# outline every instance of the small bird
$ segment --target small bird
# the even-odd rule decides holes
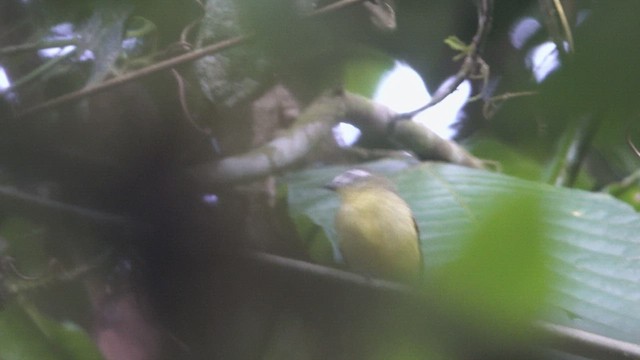
[[[422,270],[422,257],[419,241],[419,231],[409,206],[395,191],[393,184],[387,179],[359,169],[351,169],[337,176],[325,187],[335,191],[339,194],[341,201],[335,220],[339,247],[347,266],[355,272],[384,279],[405,282],[412,282],[418,279]]]

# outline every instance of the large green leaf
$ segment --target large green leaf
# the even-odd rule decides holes
[[[522,236],[511,239],[516,242],[529,237],[531,230],[526,221],[513,222],[515,218],[530,216],[530,221],[539,223],[547,242],[542,248],[546,256],[541,258],[554,273],[553,281],[548,284],[551,290],[546,296],[550,311],[544,315],[555,322],[632,342],[639,342],[640,326],[640,216],[629,206],[607,195],[554,187],[494,173],[451,165],[430,163],[416,164],[387,160],[361,166],[394,180],[401,196],[405,198],[412,208],[421,231],[421,244],[425,257],[425,272],[438,274],[450,269],[453,263],[464,262],[475,241],[485,241],[478,233],[504,230],[485,226],[486,222],[498,223],[502,220],[517,231],[521,227]],[[319,187],[345,168],[333,167],[306,171],[287,177],[289,209],[292,217],[297,224],[305,222],[309,233],[309,223],[316,224],[331,243],[335,244],[333,218],[338,202],[335,195]],[[528,213],[518,207],[519,197],[525,197],[521,202],[522,207],[532,206],[528,199],[534,198],[539,209]],[[478,259],[480,266],[490,266],[499,259]],[[529,281],[531,274],[523,272],[521,281]],[[509,266],[510,262],[498,261],[496,266]],[[496,252],[494,256],[510,256]],[[481,257],[492,256],[485,251]]]

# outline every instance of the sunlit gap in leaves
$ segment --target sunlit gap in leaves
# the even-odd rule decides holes
[[[10,91],[11,86],[11,82],[7,73],[4,67],[0,66],[0,97],[2,97],[6,100],[11,101],[11,102],[16,101],[16,94]]]
[[[382,77],[373,96],[373,100],[387,106],[398,113],[408,112],[416,109],[426,104],[431,98],[422,79],[416,71],[402,62],[396,61],[394,67]],[[455,131],[450,126],[457,121],[459,113],[469,97],[470,93],[469,83],[465,81],[450,95],[438,104],[416,115],[414,121],[420,122],[443,138],[450,139],[455,135]],[[360,131],[351,125],[341,122],[334,130],[339,143],[345,146],[350,146],[360,137]]]
[[[531,17],[522,18],[513,25],[509,33],[511,44],[517,49],[522,49],[526,44],[542,27],[539,21]]]
[[[559,68],[560,62],[556,46],[553,42],[547,41],[530,48],[525,58],[525,64],[532,72],[537,83],[541,82],[551,73]],[[537,33],[543,29],[542,24],[536,19],[532,17],[525,17],[515,22],[509,33],[510,41],[513,47],[519,50],[527,47],[529,41],[531,41]]]
[[[73,40],[74,36],[74,27],[72,23],[65,22],[52,26],[49,35],[44,38],[45,41],[50,41]],[[67,45],[62,47],[58,47],[44,48],[37,51],[39,55],[44,58],[52,58],[64,56],[77,49],[75,45]],[[85,49],[83,53],[77,58],[81,61],[94,60],[95,56],[91,50]]]
[[[549,75],[560,67],[560,61],[556,44],[550,41],[547,41],[531,47],[525,58],[525,64],[532,72],[535,79],[539,84]],[[511,29],[509,34],[511,43],[516,49],[521,49],[525,48],[528,42],[533,39],[538,32],[543,30],[542,24],[536,19],[532,17],[524,17],[515,22]],[[576,24],[579,26],[589,15],[589,11],[578,11]],[[563,45],[567,51],[569,46],[566,42]]]
[[[52,26],[50,30],[50,35],[44,38],[45,41],[70,40],[73,38],[73,24],[66,22]],[[51,58],[65,55],[74,50],[77,47],[73,45],[68,45],[63,47],[56,47],[40,49],[37,53],[42,57],[47,58]]]
[[[560,62],[556,45],[552,42],[546,42],[535,47],[528,53],[525,61],[528,68],[530,68],[537,82],[541,82],[551,73],[559,68]]]
[[[0,92],[10,87],[10,81],[6,72],[4,68],[5,67],[0,66]]]

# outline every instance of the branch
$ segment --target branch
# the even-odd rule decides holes
[[[321,8],[316,10],[309,14],[309,17],[317,17],[334,12],[353,5],[363,2],[367,0],[341,0],[327,5]]]
[[[567,52],[567,48],[565,46],[565,40],[568,47],[568,52],[574,52],[575,46],[571,26],[569,22],[568,15],[563,6],[562,1],[558,0],[539,0],[539,5],[544,16],[544,19],[547,30],[560,54],[564,56]]]
[[[444,140],[424,126],[409,120],[399,120],[398,114],[385,106],[358,95],[349,93],[326,94],[313,102],[300,116],[290,129],[286,130],[282,135],[261,147],[246,153],[199,165],[190,170],[190,175],[203,185],[249,181],[282,171],[296,164],[312,151],[321,140],[332,136],[332,128],[341,121],[350,122],[372,138],[389,139],[400,147],[414,153],[422,160],[439,160],[476,168],[486,168],[485,162],[474,157],[454,142]]]
[[[3,48],[0,48],[0,56],[4,56],[17,55],[23,52],[28,52],[41,49],[71,46],[71,45],[76,46],[78,45],[78,39],[64,39],[60,40],[42,41],[11,46],[7,46]]]
[[[486,169],[489,165],[484,161],[473,156],[455,142],[444,139],[423,125],[402,117],[385,106],[358,95],[346,93],[345,97],[347,101],[347,112],[344,121],[350,122],[364,133],[380,138],[387,138],[400,147],[413,153],[421,160],[433,160],[442,161],[474,168]]]
[[[134,223],[130,220],[121,216],[85,208],[47,199],[22,192],[10,187],[4,186],[0,186],[0,210],[13,214],[17,214],[55,224],[66,223],[70,222],[84,227],[88,224],[102,226],[123,228],[134,228]]]
[[[27,109],[15,116],[18,119],[40,113],[48,109],[73,101],[93,95],[124,84],[128,82],[146,77],[151,75],[198,59],[247,42],[254,39],[255,34],[246,34],[230,38],[194,51],[159,62],[149,66],[103,82],[97,85],[86,88],[60,96]],[[341,9],[348,6],[363,2],[365,0],[342,0],[315,11],[308,15],[309,18],[321,16]]]
[[[4,89],[0,89],[0,96],[4,96],[14,91],[18,88],[36,79],[46,73],[50,69],[60,62],[69,58],[76,54],[76,50],[74,49],[63,55],[59,55],[56,57],[52,58],[43,64],[39,66],[28,74],[22,77],[8,86]]]
[[[27,277],[19,273],[14,264],[12,259],[1,259],[9,266],[10,272],[0,279],[0,288],[5,292],[3,300],[5,302],[11,298],[27,292],[35,291],[60,284],[78,280],[86,276],[90,273],[98,269],[106,264],[111,255],[111,251],[105,251],[89,261],[85,261],[81,264],[75,266],[68,270],[64,270],[60,269],[56,270],[50,269],[45,274],[35,277],[31,276]]]
[[[265,268],[272,275],[293,281],[287,285],[294,287],[298,284],[309,284],[319,286],[323,284],[331,284],[336,289],[368,290],[378,294],[392,295],[398,298],[407,298],[420,299],[418,305],[430,319],[443,315],[430,312],[443,310],[437,298],[429,292],[419,292],[406,285],[362,276],[356,274],[302,261],[264,253],[254,253],[247,256],[249,260],[259,267],[260,274],[264,275]],[[551,347],[570,354],[582,356],[592,359],[615,360],[640,360],[640,345],[621,341],[581,330],[540,321],[532,325],[546,337],[543,345]]]
[[[182,55],[162,61],[141,69],[103,82],[97,85],[66,94],[42,103],[26,110],[16,115],[18,119],[33,115],[63,104],[96,94],[126,83],[135,80],[154,74],[160,71],[166,70],[177,66],[223,50],[248,41],[252,38],[252,35],[244,35],[228,39]]]
[[[453,78],[446,81],[435,93],[429,102],[423,106],[410,112],[399,115],[403,118],[411,118],[421,112],[439,103],[456,90],[461,83],[467,79],[473,76],[478,65],[482,67],[486,67],[486,65],[480,56],[486,42],[492,24],[493,4],[493,0],[480,0],[478,4],[478,25],[476,33],[468,47],[467,53],[460,69]]]
[[[551,342],[551,346],[574,355],[583,356],[590,359],[625,360],[640,360],[640,346],[636,344],[621,341],[581,330],[543,322],[539,322],[536,326],[546,334]]]
[[[282,135],[259,148],[244,154],[228,157],[218,161],[206,163],[195,167],[190,171],[197,181],[204,184],[242,182],[254,180],[285,169],[293,165],[304,158],[320,140],[331,135],[331,130],[345,114],[345,105],[341,96],[330,96],[323,96],[311,104],[300,116],[290,129],[286,130]]]
[[[301,278],[307,278],[315,280],[319,280],[353,288],[362,288],[381,292],[408,295],[414,293],[409,286],[402,284],[385,280],[367,277],[350,272],[307,262],[265,253],[252,253],[247,255],[250,260],[260,265],[266,266],[276,271],[280,272],[284,275],[288,273]]]

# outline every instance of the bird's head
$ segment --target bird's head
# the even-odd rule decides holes
[[[365,170],[359,169],[350,169],[338,175],[330,182],[324,186],[324,188],[338,192],[342,189],[350,189],[362,187],[379,187],[394,191],[394,185],[387,179],[383,177],[375,175]]]

